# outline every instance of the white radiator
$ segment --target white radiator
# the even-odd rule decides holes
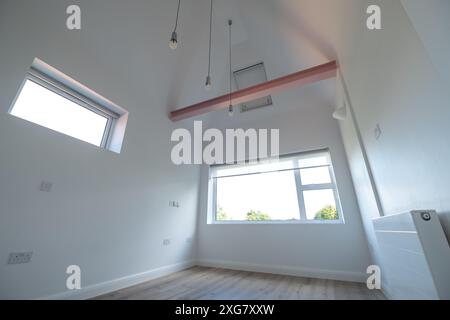
[[[378,241],[381,261],[381,271],[383,279],[383,288],[387,296],[392,299],[450,299],[450,248],[439,220],[438,216],[435,211],[412,211],[412,212],[373,219],[373,223]]]

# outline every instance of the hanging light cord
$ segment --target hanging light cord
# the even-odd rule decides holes
[[[211,57],[212,39],[212,23],[213,5],[213,0],[211,0],[210,9],[210,26],[209,43],[209,53],[208,70],[208,77],[210,77],[211,71]]]
[[[232,60],[231,53],[232,55],[231,44],[232,44],[231,40],[231,36],[232,20],[230,20],[228,21],[229,29],[229,66],[230,70],[229,79],[229,106],[230,110],[229,110],[231,113],[232,103]]]
[[[179,15],[181,0],[179,0],[178,3],[177,13],[176,17],[176,21],[174,29],[174,32],[176,32],[178,24]]]

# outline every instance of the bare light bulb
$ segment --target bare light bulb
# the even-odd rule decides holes
[[[230,105],[228,110],[228,114],[231,118],[234,114],[234,109],[232,105]]]
[[[178,44],[177,37],[177,33],[175,30],[172,34],[171,38],[169,42],[169,47],[173,50],[177,49]]]
[[[210,90],[212,86],[211,77],[208,75],[206,79],[205,86],[206,90],[210,91],[208,90]]]

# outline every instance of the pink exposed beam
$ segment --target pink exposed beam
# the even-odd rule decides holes
[[[232,99],[233,105],[237,105],[289,89],[331,78],[336,77],[337,71],[337,62],[333,61],[312,68],[301,71],[282,77],[272,80],[232,93]],[[169,114],[172,121],[177,121],[200,115],[206,113],[226,108],[229,106],[229,95],[225,95],[173,111]]]

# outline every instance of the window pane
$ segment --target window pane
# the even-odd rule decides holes
[[[236,220],[240,221],[271,220],[300,220],[294,174],[293,170],[284,172],[279,172],[249,175],[231,177],[217,178],[217,220]]]
[[[234,175],[241,175],[255,173],[265,173],[273,171],[289,170],[295,167],[295,161],[291,160],[286,160],[278,159],[280,160],[266,161],[262,161],[259,163],[252,163],[240,165],[229,165],[213,168],[212,173],[212,177],[224,177]]]
[[[24,85],[22,90],[11,112],[12,115],[62,133],[95,145],[100,147],[108,119],[73,102],[39,85],[32,81],[27,80]]]
[[[304,185],[317,184],[324,184],[331,183],[331,179],[328,166],[324,167],[322,167],[303,169],[300,170],[302,184]]]
[[[326,155],[313,156],[309,155],[305,156],[298,160],[298,165],[300,168],[313,167],[317,166],[328,165],[328,159]]]
[[[306,215],[308,220],[339,220],[338,214],[336,208],[336,204],[333,189],[326,189],[324,190],[316,190],[304,191],[303,194],[305,203]]]
[[[330,165],[330,162],[328,154],[321,152],[317,154],[312,154],[282,157],[278,159],[273,158],[261,159],[256,163],[251,163],[230,165],[214,166],[211,169],[210,173],[211,177],[224,177],[234,175],[240,175],[254,173],[262,173],[276,171],[288,170],[298,168],[305,168],[322,166],[326,166]]]

